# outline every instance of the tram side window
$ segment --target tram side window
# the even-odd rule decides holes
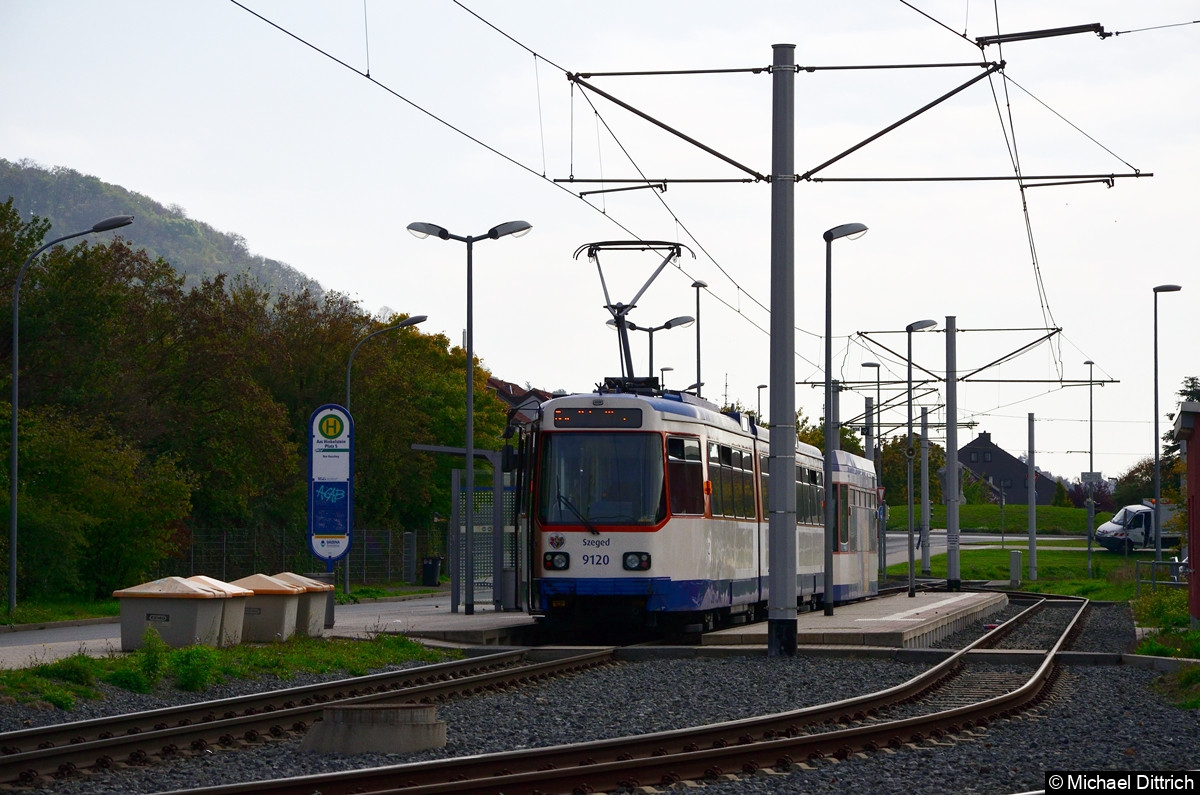
[[[769,456],[760,456],[760,482],[762,514],[765,520],[769,514],[769,501],[768,497],[769,489]]]
[[[722,470],[718,445],[714,442],[708,442],[708,476],[711,487],[710,500],[711,515],[715,517],[725,515],[725,502],[724,487],[722,481]]]
[[[709,442],[709,479],[712,484],[712,515],[741,518],[755,518],[753,460],[752,455],[728,446]]]
[[[699,439],[679,437],[667,437],[668,466],[671,512],[675,514],[693,514],[700,515],[704,514],[703,471]]]
[[[822,507],[823,493],[817,482],[817,473],[813,470],[797,466],[796,473],[796,489],[797,519],[798,523],[811,524],[823,524],[823,511]]]

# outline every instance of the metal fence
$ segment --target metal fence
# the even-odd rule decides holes
[[[300,573],[326,571],[328,564],[310,551],[307,531],[303,529],[231,528],[204,528],[194,530],[187,548],[179,556],[162,560],[156,573],[157,577],[207,575],[227,582],[257,573],[272,575],[284,571]],[[372,585],[400,582],[419,583],[421,556],[441,555],[444,548],[444,531],[426,531],[372,530],[354,529],[351,552],[336,564],[337,582],[345,582],[348,565],[351,584]]]

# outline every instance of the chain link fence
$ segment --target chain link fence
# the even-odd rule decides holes
[[[193,531],[188,546],[176,557],[165,559],[158,566],[156,577],[206,575],[228,582],[257,573],[272,575],[284,571],[300,573],[326,571],[328,563],[311,552],[306,529],[250,528],[201,528]],[[425,556],[440,556],[444,554],[444,530],[412,531],[355,529],[349,554],[335,565],[337,583],[345,582],[348,565],[351,585],[379,585],[402,582],[419,583],[421,574],[420,561]]]

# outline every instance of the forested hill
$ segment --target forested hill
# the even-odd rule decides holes
[[[0,203],[12,198],[16,209],[25,220],[35,215],[52,223],[48,238],[88,228],[99,220],[113,215],[130,214],[136,216],[136,235],[122,230],[136,248],[144,248],[151,258],[161,257],[185,277],[185,288],[195,286],[205,278],[224,273],[231,276],[246,274],[271,293],[297,293],[308,287],[318,298],[324,291],[318,283],[285,263],[250,254],[241,236],[221,232],[202,222],[187,218],[181,208],[164,206],[145,196],[64,167],[44,168],[29,161],[13,162],[0,158]]]

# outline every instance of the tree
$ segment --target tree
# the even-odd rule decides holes
[[[819,425],[811,422],[800,409],[796,416],[797,435],[800,441],[818,448],[823,452],[825,448],[825,428],[824,418],[821,418]],[[839,427],[840,449],[861,456],[865,455],[861,437],[851,428],[844,425]]]
[[[54,597],[68,594],[89,598],[106,598],[117,588],[144,581],[164,555],[174,552],[175,531],[190,509],[191,483],[170,455],[151,460],[107,426],[91,425],[52,407],[39,407],[20,411],[19,471],[21,479],[19,499],[19,585],[24,596]]]
[[[884,443],[882,453],[882,484],[885,489],[885,501],[891,506],[906,505],[908,501],[907,482],[907,441],[901,437],[893,437]],[[930,500],[935,503],[943,502],[942,483],[936,473],[945,468],[945,450],[939,445],[931,444],[929,456],[930,468],[929,488]],[[914,439],[913,479],[915,504],[920,505],[920,439]]]
[[[1153,458],[1147,457],[1132,465],[1126,472],[1119,476],[1113,494],[1114,503],[1118,506],[1134,504],[1139,504],[1145,499],[1152,499],[1154,495],[1153,480]]]
[[[1060,479],[1055,481],[1055,491],[1050,505],[1058,507],[1073,507],[1073,504],[1069,496],[1064,482]]]

